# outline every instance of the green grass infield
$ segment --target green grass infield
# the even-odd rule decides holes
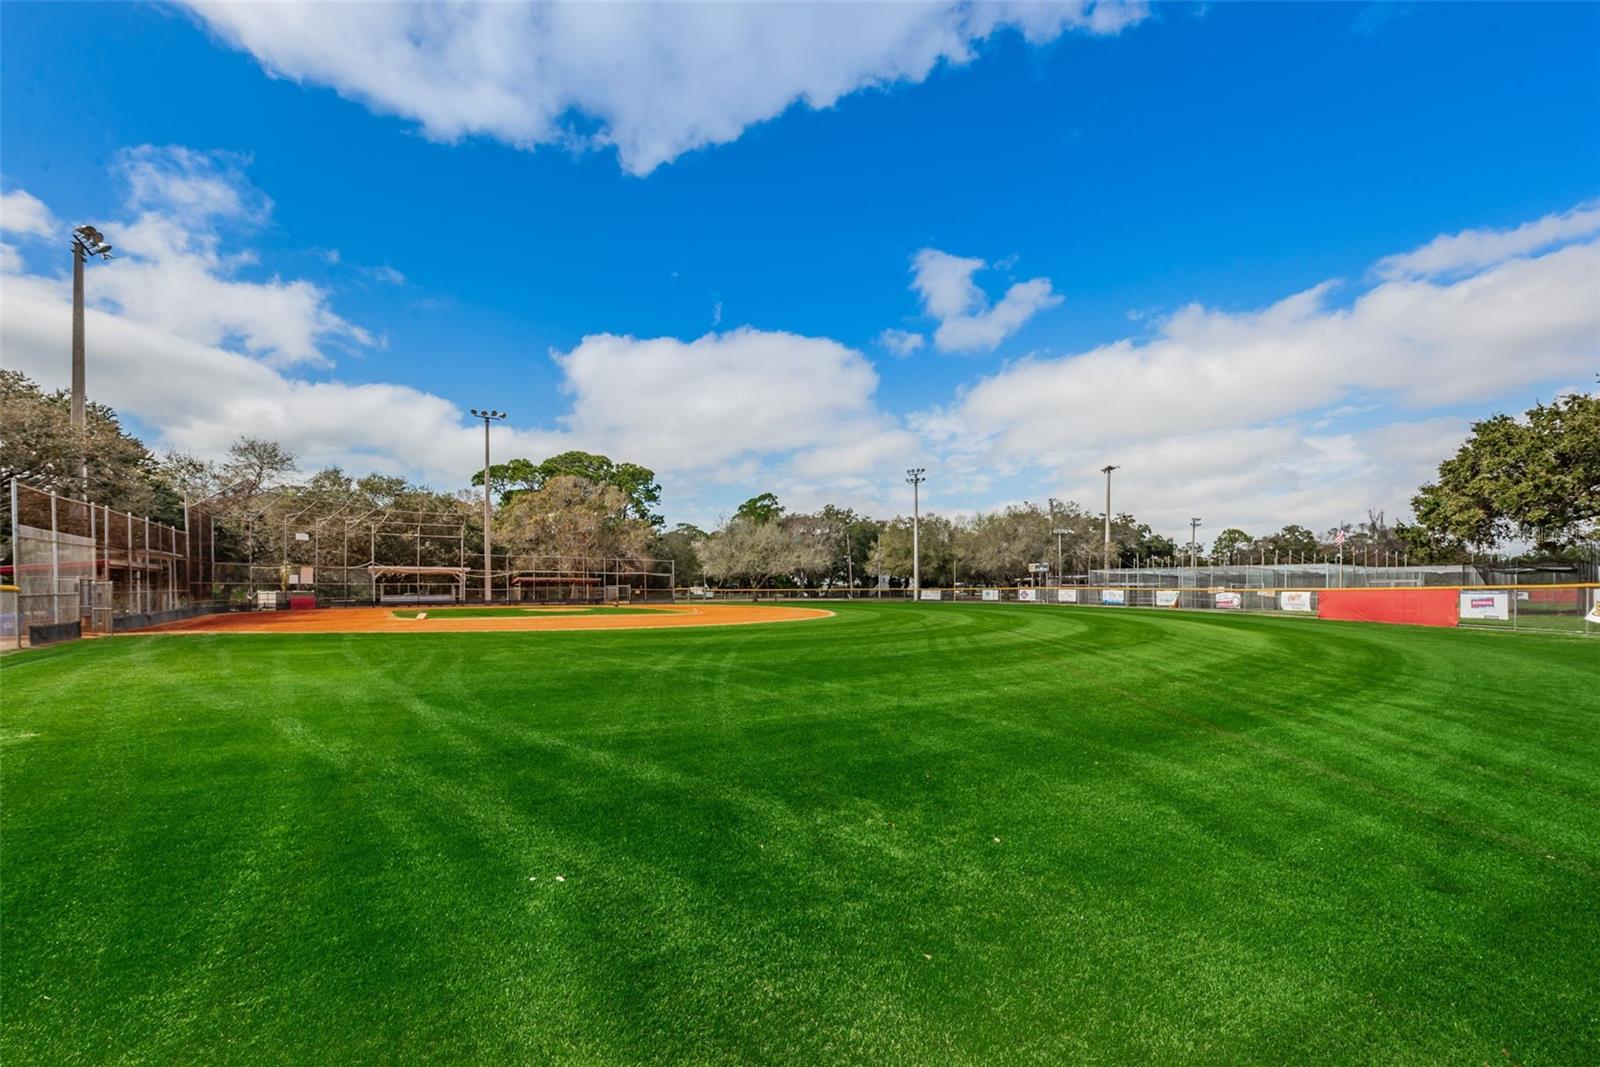
[[[1203,1063],[1600,1063],[1600,645],[1578,638],[1190,614],[998,605],[835,604],[835,617],[798,625],[596,632],[133,636],[56,646],[0,660],[0,1060],[8,1064],[330,1062]]]

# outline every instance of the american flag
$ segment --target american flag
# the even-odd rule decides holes
[[[1333,542],[1334,546],[1342,546],[1346,540],[1346,531],[1343,529],[1339,529],[1336,533]]]

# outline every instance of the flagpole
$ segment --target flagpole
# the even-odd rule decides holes
[[[1336,537],[1338,552],[1338,584],[1340,588],[1344,588],[1343,575],[1343,563],[1345,536],[1344,524],[1342,522]]]

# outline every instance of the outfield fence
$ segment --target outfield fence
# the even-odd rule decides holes
[[[1365,619],[1489,629],[1550,631],[1593,636],[1600,635],[1600,582],[1473,585],[1455,584],[1269,587],[1251,586],[1183,586],[1173,581],[1165,585],[1104,584],[1017,586],[966,586],[913,590],[909,588],[744,588],[684,587],[677,592],[685,600],[830,600],[1018,604],[1040,607],[1120,609],[1133,608],[1221,613],[1275,614],[1292,617]]]

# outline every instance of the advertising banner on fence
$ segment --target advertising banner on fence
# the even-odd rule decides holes
[[[1057,596],[1058,603],[1078,603],[1078,590],[1074,589],[1057,589]]]
[[[1591,590],[1592,608],[1585,617],[1585,621],[1592,624],[1600,625],[1600,589]]]
[[[1459,615],[1462,620],[1475,619],[1508,621],[1510,616],[1509,608],[1510,602],[1508,593],[1504,591],[1462,591],[1459,595]]]
[[[1280,591],[1279,596],[1280,611],[1311,612],[1313,608],[1311,591]]]
[[[1158,607],[1173,607],[1178,605],[1179,601],[1179,590],[1164,590],[1158,589],[1155,593],[1155,605]]]
[[[1000,589],[983,589],[981,593],[982,600],[987,601],[1000,601]]]
[[[1126,603],[1126,591],[1122,589],[1103,589],[1101,596],[1102,604],[1111,605],[1122,605]]]
[[[1028,588],[1018,589],[1017,600],[1025,602],[1036,602],[1039,598],[1037,589]]]
[[[923,589],[919,591],[919,599],[926,601],[938,601],[942,599],[941,591],[937,589]]]
[[[1242,595],[1236,592],[1217,592],[1214,599],[1215,607],[1223,609],[1238,609],[1242,607]]]

